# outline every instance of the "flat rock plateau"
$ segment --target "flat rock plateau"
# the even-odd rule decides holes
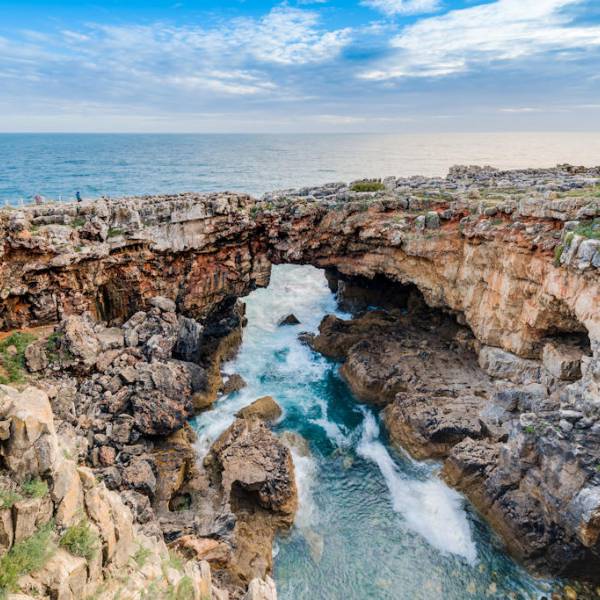
[[[0,210],[0,491],[0,589],[14,600],[153,597],[273,600],[277,595],[271,575],[273,537],[293,524],[298,498],[290,448],[269,429],[281,411],[273,398],[262,398],[243,411],[199,461],[188,419],[210,407],[220,394],[245,385],[239,377],[222,382],[221,363],[235,355],[246,323],[242,296],[269,283],[271,264],[309,264],[324,269],[341,306],[355,315],[349,322],[327,315],[316,334],[302,337],[314,350],[342,363],[341,373],[357,399],[380,407],[389,439],[418,458],[443,460],[443,479],[463,493],[499,535],[509,552],[536,574],[571,579],[565,598],[600,585],[600,169],[561,165],[552,169],[501,171],[488,167],[453,167],[446,178],[388,178],[273,192],[259,199],[236,193],[176,194]]]

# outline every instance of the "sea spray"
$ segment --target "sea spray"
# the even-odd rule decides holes
[[[379,440],[380,431],[374,415],[369,410],[364,410],[365,416],[363,427],[363,434],[357,448],[358,455],[375,462],[384,477],[392,498],[393,509],[403,516],[408,527],[423,537],[429,543],[443,552],[455,554],[463,557],[471,564],[475,563],[478,554],[464,509],[462,497],[435,477],[422,481],[411,479],[400,472],[389,452]]]

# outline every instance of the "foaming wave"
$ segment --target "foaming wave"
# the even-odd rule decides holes
[[[408,527],[423,537],[431,545],[446,553],[451,553],[462,557],[472,565],[477,561],[477,551],[463,506],[464,500],[457,492],[446,486],[443,482],[436,478],[420,481],[406,478],[398,469],[392,458],[384,446],[379,440],[379,427],[372,413],[366,411],[362,437],[357,447],[358,454],[376,464],[384,477],[392,498],[392,505],[395,511],[403,516]]]

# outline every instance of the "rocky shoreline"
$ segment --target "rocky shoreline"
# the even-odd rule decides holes
[[[219,366],[237,351],[246,318],[239,297],[268,284],[271,263],[302,263],[324,268],[341,305],[357,315],[349,323],[327,316],[318,335],[302,338],[316,351],[343,362],[341,373],[358,399],[379,406],[390,439],[416,457],[443,460],[445,481],[462,491],[501,536],[510,552],[536,572],[600,583],[600,228],[600,170],[565,165],[552,169],[501,172],[491,168],[454,167],[446,178],[392,178],[271,193],[260,200],[237,194],[185,194],[0,211],[0,326],[8,335],[0,345],[0,459],[4,493],[20,498],[0,509],[0,554],[7,556],[49,522],[59,549],[40,575],[23,574],[17,585],[26,592],[61,598],[114,597],[120,581],[136,599],[151,584],[168,591],[192,584],[194,597],[272,599],[276,593],[271,579],[273,535],[292,524],[298,501],[290,449],[269,430],[263,403],[244,413],[215,443],[199,464],[188,419],[211,405],[224,387]],[[84,521],[103,551],[73,561],[59,540]],[[34,499],[22,494],[23,485],[39,480],[49,491]],[[154,568],[141,566],[133,559],[141,546]],[[174,569],[169,551],[183,560]]]

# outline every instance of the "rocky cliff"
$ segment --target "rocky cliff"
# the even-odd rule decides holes
[[[90,431],[86,461],[105,476],[108,485],[129,495],[135,513],[145,515],[143,496],[149,498],[165,539],[218,565],[228,565],[223,582],[240,586],[269,573],[272,532],[292,521],[295,494],[289,455],[261,424],[236,424],[218,443],[197,473],[185,419],[214,400],[220,385],[219,364],[238,344],[245,316],[235,299],[268,282],[271,263],[304,263],[327,268],[339,300],[355,307],[378,304],[388,312],[366,315],[351,325],[327,321],[312,347],[344,362],[343,374],[359,398],[385,406],[384,419],[393,438],[417,456],[445,459],[445,478],[465,493],[505,539],[511,551],[538,571],[596,578],[600,561],[600,456],[597,443],[600,432],[600,170],[562,166],[555,169],[503,172],[490,168],[454,168],[445,179],[413,178],[358,182],[276,192],[258,201],[242,195],[220,194],[137,198],[72,205],[52,205],[0,212],[0,322],[3,330],[51,325],[56,329],[22,350],[18,343],[5,348],[1,376],[12,381],[16,356],[49,388],[55,411],[78,432]],[[266,444],[278,468],[252,469],[258,479],[245,481],[235,457],[240,443]],[[248,548],[236,531],[250,531],[260,522],[260,547]],[[261,497],[261,480],[274,495]],[[230,467],[233,479],[222,477]]]

